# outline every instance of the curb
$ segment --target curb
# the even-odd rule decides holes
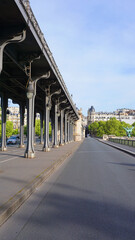
[[[135,152],[130,151],[128,150],[115,145],[110,144],[112,143],[105,142],[99,139],[95,139],[102,143],[110,146],[117,149],[130,155],[134,157],[135,157]]]
[[[57,160],[51,165],[46,169],[43,171],[38,175],[30,182],[23,188],[19,191],[11,198],[5,203],[4,204],[0,206],[0,226],[19,208],[30,196],[36,189],[38,187],[57,169],[66,159],[70,156],[79,148],[83,141],[80,141],[78,145],[74,147],[68,152],[63,156]]]

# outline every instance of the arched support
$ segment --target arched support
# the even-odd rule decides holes
[[[0,73],[1,75],[1,71],[3,70],[3,57],[4,49],[8,44],[13,43],[18,43],[24,41],[26,37],[26,30],[24,30],[20,35],[20,33],[15,36],[11,39],[9,39],[4,42],[0,45]]]

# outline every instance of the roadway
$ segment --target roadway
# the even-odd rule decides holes
[[[135,158],[125,153],[99,142],[94,139],[89,138],[84,140],[84,141],[78,150],[74,153],[72,157],[68,158],[58,170],[40,187],[37,190],[2,227],[0,231],[0,240],[20,240],[24,239],[27,240],[32,239],[36,240],[40,239],[49,240],[80,240],[84,239],[95,240],[130,240],[135,239],[135,230],[134,226],[135,220]]]

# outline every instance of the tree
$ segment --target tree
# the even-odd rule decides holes
[[[19,133],[18,129],[14,129],[12,133],[12,135],[18,135]]]
[[[24,135],[28,136],[27,135],[27,125],[25,125],[24,128]]]
[[[2,134],[2,133],[1,120],[0,121],[0,139]]]
[[[6,124],[6,137],[10,137],[12,135],[13,131],[13,122],[9,121],[7,121]]]
[[[91,136],[96,136],[97,135],[97,131],[99,127],[99,123],[97,122],[92,122],[94,123],[90,124],[88,128]]]
[[[35,124],[35,134],[39,136],[41,135],[40,130],[40,120],[38,119],[36,119]]]
[[[111,118],[111,119],[105,122],[103,121],[95,122],[89,125],[89,128],[88,126],[91,135],[99,137],[102,137],[103,135],[103,134],[119,136],[125,136],[127,135],[125,129],[122,127],[131,127],[131,125],[124,122],[119,122],[121,121],[116,120],[116,118]],[[135,130],[134,128],[132,136],[133,134],[135,137]]]

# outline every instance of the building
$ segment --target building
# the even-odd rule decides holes
[[[17,107],[11,106],[13,107],[8,107],[7,110],[7,121],[9,121],[13,122],[13,129],[16,130],[14,129],[19,129],[20,127],[20,114],[19,107]],[[24,120],[24,125],[27,125],[27,109],[25,109]],[[36,113],[36,119],[40,119],[40,114],[38,113]],[[0,109],[0,121],[1,119],[1,107]]]
[[[96,122],[101,121],[105,121],[110,120],[110,119],[115,117],[117,120],[126,122],[127,123],[132,125],[135,121],[135,110],[128,109],[122,108],[124,109],[117,109],[116,111],[112,112],[96,112],[94,107],[92,105],[91,108],[88,109],[87,116],[87,125],[88,125],[96,121]]]

